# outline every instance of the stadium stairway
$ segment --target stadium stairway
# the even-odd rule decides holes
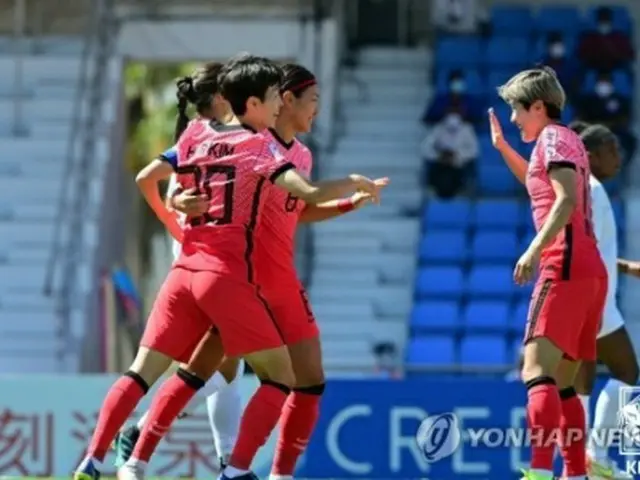
[[[0,37],[0,149],[4,152],[0,161],[0,373],[49,373],[78,370],[77,355],[70,355],[54,295],[48,296],[44,293],[45,274],[56,225],[63,176],[66,172],[70,133],[72,128],[81,66],[82,37],[25,38],[18,42]],[[70,325],[73,337],[80,343],[83,325]],[[23,112],[16,128],[16,105],[22,105]],[[88,202],[96,195],[93,183],[90,191],[85,194]],[[15,81],[17,68],[22,70],[20,83]],[[20,58],[16,53],[18,48],[26,53]],[[106,159],[106,147],[100,151]],[[87,218],[86,224],[96,223]],[[98,178],[101,172],[94,172]]]
[[[334,153],[325,155],[319,169],[323,178],[334,178],[357,172],[373,177],[390,176],[391,184],[386,188],[381,206],[368,206],[354,213],[313,226],[315,251],[310,288],[310,297],[322,334],[325,367],[328,372],[355,373],[375,369],[373,346],[379,342],[393,342],[401,355],[406,337],[406,322],[412,303],[416,245],[419,235],[419,221],[415,215],[422,201],[421,174],[422,169],[418,151],[423,132],[418,121],[427,97],[428,54],[423,50],[370,48],[361,51],[359,64],[351,75],[343,75],[340,82],[340,105],[343,123],[343,136],[337,142]]]

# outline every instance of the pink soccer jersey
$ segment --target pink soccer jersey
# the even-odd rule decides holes
[[[540,276],[561,280],[607,276],[598,250],[591,222],[591,201],[589,181],[590,169],[587,153],[581,140],[577,134],[564,126],[555,124],[546,126],[539,136],[531,156],[526,181],[526,186],[530,197],[536,230],[540,230],[547,218],[555,200],[555,195],[548,172],[554,168],[570,168],[575,170],[578,196],[577,204],[566,226],[542,252],[540,266]]]
[[[305,202],[272,184],[268,186],[268,197],[263,210],[263,215],[257,237],[257,245],[255,258],[258,282],[263,289],[276,288],[280,286],[289,286],[297,284],[297,277],[295,267],[295,234],[300,214],[305,206]],[[294,166],[299,173],[306,177],[310,176],[312,165],[312,155],[308,148],[296,139],[287,145],[273,130],[268,133],[273,140],[272,148],[276,149],[275,156],[283,157]]]
[[[252,261],[255,232],[259,225],[265,200],[266,186],[287,169],[294,168],[287,158],[274,155],[273,140],[270,136],[252,131],[241,125],[223,125],[212,122],[202,121],[192,123],[178,141],[175,161],[172,165],[176,171],[178,183],[185,189],[196,188],[199,194],[205,194],[209,199],[210,211],[199,217],[187,217],[185,224],[185,234],[181,253],[174,266],[198,271],[205,270],[235,275],[245,280],[255,281]]]

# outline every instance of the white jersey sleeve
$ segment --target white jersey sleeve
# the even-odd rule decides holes
[[[174,173],[171,177],[167,190],[166,194],[166,198],[167,198],[173,195],[177,189],[179,185],[177,181],[177,177]],[[181,252],[181,243],[176,240],[173,240],[172,247],[172,251],[174,260],[178,258]]]
[[[608,296],[607,303],[611,301],[615,302],[615,298],[617,290],[617,279],[618,275],[617,268],[618,249],[616,224],[613,211],[609,197],[604,187],[593,175],[590,179],[590,183],[592,202],[592,222],[600,253],[607,270],[608,278]]]

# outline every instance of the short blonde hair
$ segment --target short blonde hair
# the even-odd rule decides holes
[[[566,102],[566,94],[553,69],[547,66],[539,68],[531,69],[523,71],[517,74],[497,89],[500,97],[506,102],[511,105],[519,104],[528,109],[533,103],[539,100],[542,101],[546,108],[548,117],[558,120]]]

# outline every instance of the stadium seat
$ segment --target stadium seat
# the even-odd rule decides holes
[[[468,70],[463,72],[466,85],[465,93],[472,95],[480,95],[484,94],[486,90],[486,86],[483,80],[477,71],[473,70]],[[436,83],[436,94],[446,94],[449,90],[449,76],[452,70],[442,70],[438,72]]]
[[[566,34],[577,33],[581,26],[580,15],[577,8],[570,6],[549,6],[540,8],[537,15],[534,20],[535,24],[535,30],[542,34],[554,31],[560,31]]]
[[[510,69],[517,70],[525,66],[528,62],[530,49],[528,39],[523,38],[501,37],[495,37],[488,41],[485,53],[484,62],[485,67],[489,69]]]
[[[517,299],[523,301],[529,301],[533,295],[533,291],[535,287],[535,283],[533,281],[521,286],[517,285],[514,286],[515,290],[515,294]]]
[[[422,262],[430,264],[439,263],[461,263],[465,261],[468,255],[466,232],[459,230],[455,231],[427,231],[424,236],[420,244],[420,258]]]
[[[435,300],[433,301],[421,301],[416,303],[413,310],[411,318],[411,326],[415,331],[424,330],[454,330],[460,327],[460,309],[457,301],[447,301]]]
[[[511,314],[511,328],[516,332],[520,334],[524,332],[528,315],[529,307],[529,300],[523,300],[518,302]]]
[[[497,330],[501,332],[507,331],[509,327],[509,303],[506,301],[491,301],[479,300],[469,302],[464,310],[463,319],[463,324],[466,331],[487,330]]]
[[[488,132],[479,135],[479,142],[480,154],[479,163],[481,164],[495,166],[500,166],[508,170],[499,152],[493,147],[491,138]],[[520,142],[519,136],[506,134],[505,136],[510,145],[518,146]]]
[[[521,207],[519,202],[512,200],[479,200],[475,206],[473,219],[473,223],[478,229],[495,228],[515,228],[520,225],[521,213]],[[506,166],[504,169],[507,170]]]
[[[461,365],[476,366],[506,365],[511,363],[508,345],[503,335],[470,335],[463,338],[460,345],[460,361]]]
[[[432,366],[448,366],[456,363],[455,344],[453,337],[442,335],[431,335],[427,337],[418,337],[411,339],[407,348],[406,358],[409,365],[417,366],[421,365]]]
[[[515,291],[515,285],[512,278],[512,266],[477,266],[472,268],[467,277],[467,293],[474,298],[488,297],[509,299]]]
[[[481,43],[480,38],[470,37],[446,37],[437,42],[435,52],[435,63],[438,69],[443,68],[453,69],[454,68],[473,68],[479,66],[482,60]]]
[[[496,232],[490,231],[479,231],[473,238],[471,249],[471,258],[474,263],[503,262],[512,262],[517,259],[520,252],[518,248],[519,246],[517,235],[515,230],[513,231]]]
[[[533,50],[532,51],[531,63],[535,64],[543,61],[547,54],[548,50],[548,40],[546,36],[539,36],[537,40],[535,41]],[[564,44],[567,52],[574,52],[576,48],[577,42],[577,36],[564,34],[562,38]]]
[[[491,196],[508,196],[516,194],[520,189],[521,185],[505,165],[487,164],[480,163],[477,167],[477,187],[480,194]]]
[[[425,267],[418,272],[416,289],[419,297],[457,298],[462,295],[464,288],[464,278],[461,268],[457,267]]]
[[[509,35],[526,37],[530,35],[533,22],[531,10],[527,6],[497,5],[491,9],[491,21],[492,31],[498,35]]]
[[[471,217],[471,204],[468,200],[460,199],[446,201],[433,199],[428,202],[425,209],[423,223],[426,230],[437,228],[468,228]]]

